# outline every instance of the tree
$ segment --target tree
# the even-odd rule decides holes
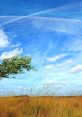
[[[17,56],[13,56],[15,57],[4,59],[2,60],[0,64],[0,78],[8,78],[10,74],[11,75],[20,74],[24,72],[24,70],[30,71],[31,70],[35,70],[35,69],[31,64],[32,58],[30,57],[24,56],[26,57]]]

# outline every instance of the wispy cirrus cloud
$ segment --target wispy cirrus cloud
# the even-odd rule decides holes
[[[47,60],[49,62],[56,62],[56,61],[61,59],[67,56],[67,54],[65,53],[61,54],[60,54],[50,57],[48,57]]]
[[[70,59],[67,59],[69,60],[65,60],[64,62],[58,63],[53,64],[55,63],[53,63],[45,65],[46,70],[47,69],[51,69],[56,68],[54,67],[61,69],[59,68],[65,67],[63,68],[70,66],[74,64],[74,60]]]
[[[70,69],[70,73],[74,73],[72,74],[82,72],[82,64],[79,64],[75,66]]]
[[[15,48],[14,50],[8,51],[3,52],[0,56],[0,59],[11,58],[22,53],[23,51],[23,49],[21,48]]]
[[[3,48],[8,46],[10,42],[9,43],[9,38],[3,29],[0,29],[0,48]]]
[[[21,45],[21,43],[15,43],[17,44],[13,44],[9,47],[14,48],[22,46]]]

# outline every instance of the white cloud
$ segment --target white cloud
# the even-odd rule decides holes
[[[54,66],[54,64],[49,64],[45,66],[45,69],[52,69]]]
[[[70,73],[78,73],[82,71],[82,65],[80,64],[78,65],[77,65],[72,68],[71,67]]]
[[[66,46],[68,50],[73,52],[82,51],[82,37],[77,38],[76,36],[76,39],[69,41],[69,44],[66,44],[65,48]]]
[[[63,61],[65,62],[54,64],[55,63],[51,64],[47,64],[45,67],[45,69],[62,69],[68,67],[69,67],[69,66],[74,64],[74,61],[72,59],[68,59],[68,60]]]
[[[3,48],[8,46],[9,44],[9,39],[6,33],[1,29],[0,30],[0,48]]]
[[[71,59],[67,59],[69,60],[64,60],[66,61],[59,64],[57,65],[63,67],[68,66],[73,64],[75,62]]]
[[[10,46],[10,47],[14,48],[22,46],[21,45],[21,43],[17,43]]]
[[[7,51],[2,53],[0,57],[0,59],[11,58],[22,53],[23,51],[23,49],[21,47],[20,49],[18,48],[15,49],[8,52]]]
[[[56,61],[61,59],[65,57],[66,57],[67,54],[61,54],[51,57],[47,58],[47,61],[52,62],[56,62]]]

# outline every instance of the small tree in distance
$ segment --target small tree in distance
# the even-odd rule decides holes
[[[32,58],[27,56],[23,57],[19,56],[13,56],[15,57],[4,59],[2,60],[0,64],[0,78],[8,78],[10,74],[11,75],[19,74],[23,73],[24,70],[30,71],[31,70],[35,70],[35,68],[31,65],[32,59]]]

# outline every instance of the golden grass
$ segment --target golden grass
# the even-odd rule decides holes
[[[0,100],[0,117],[82,117],[82,97],[31,97],[25,96],[22,96],[18,97],[1,97]]]

